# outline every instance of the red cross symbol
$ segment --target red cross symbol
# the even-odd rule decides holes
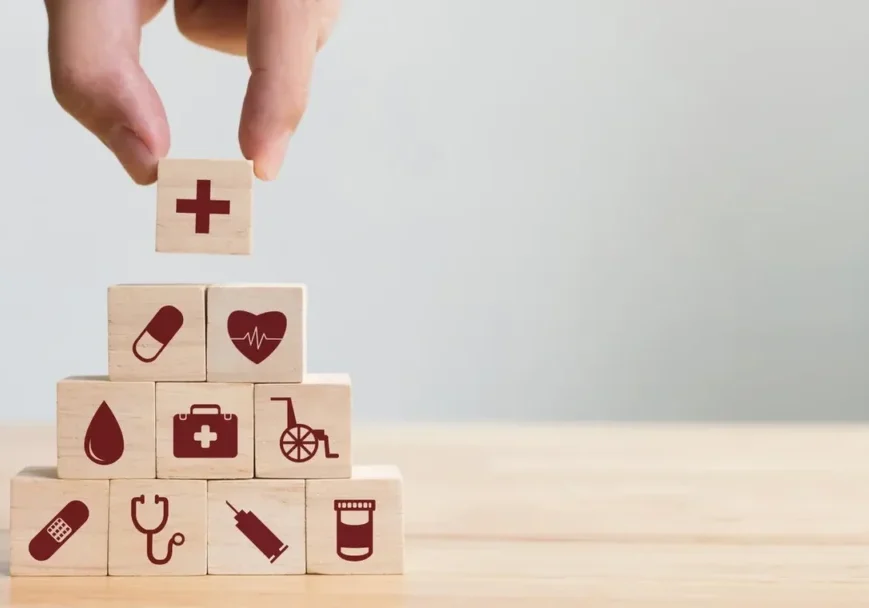
[[[196,199],[176,199],[176,213],[190,213],[195,214],[195,234],[208,234],[210,230],[210,218],[211,214],[229,215],[230,211],[230,200],[211,200],[211,180],[197,180]]]

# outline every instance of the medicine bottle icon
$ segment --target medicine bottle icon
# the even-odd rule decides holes
[[[374,513],[376,505],[375,500],[334,500],[334,508],[336,515],[336,551],[338,556],[346,561],[362,561],[370,557],[373,553],[373,536]]]

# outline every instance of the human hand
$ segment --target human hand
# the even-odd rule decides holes
[[[96,136],[112,151],[135,182],[144,185],[155,182],[157,161],[168,154],[170,137],[166,114],[159,95],[138,62],[142,27],[154,18],[166,4],[165,0],[45,0],[49,27],[48,47],[52,88],[59,105]],[[175,19],[181,33],[194,43],[230,54],[247,56],[251,72],[242,109],[238,134],[242,156],[253,161],[256,177],[269,181],[277,176],[289,141],[306,108],[314,58],[330,34],[340,8],[339,0],[174,0]]]

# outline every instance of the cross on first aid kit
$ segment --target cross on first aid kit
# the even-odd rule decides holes
[[[176,458],[235,458],[238,453],[238,417],[234,414],[223,414],[219,405],[213,404],[193,404],[187,413],[175,415],[173,419],[173,453]]]

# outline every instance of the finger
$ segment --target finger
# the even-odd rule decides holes
[[[204,2],[200,0],[175,0],[175,19],[179,30],[186,38],[195,43],[216,50],[237,55],[244,55],[246,51],[246,26],[248,7],[247,0],[222,0],[215,2]]]
[[[251,73],[243,106],[239,130],[239,139],[243,156],[253,161],[256,175],[261,179],[270,180],[276,177],[282,164],[288,142],[297,128],[307,105],[314,59],[321,42],[322,20],[332,2],[311,0],[259,0],[249,3],[247,22],[247,52]]]
[[[142,23],[155,15],[166,0],[138,0],[119,2],[115,0],[45,0],[49,26],[49,57],[52,88],[60,106],[95,135],[109,148],[136,183],[149,184],[156,180],[157,159],[169,153],[169,132],[165,111],[156,91],[139,64],[139,47]]]

